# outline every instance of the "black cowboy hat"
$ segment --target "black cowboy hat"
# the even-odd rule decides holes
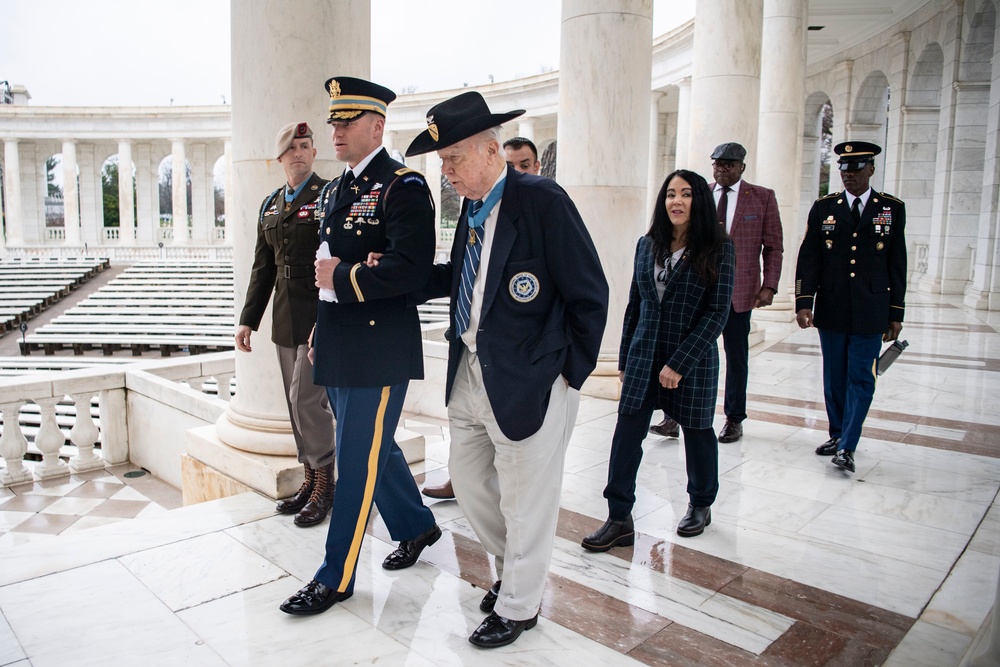
[[[516,110],[500,114],[491,113],[482,95],[475,91],[469,91],[439,103],[429,110],[427,116],[428,129],[419,134],[410,144],[406,152],[407,157],[418,155],[450,146],[483,131],[499,125],[525,113],[523,109]]]

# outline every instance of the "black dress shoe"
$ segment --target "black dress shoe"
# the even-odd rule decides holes
[[[726,422],[718,437],[718,441],[721,443],[730,443],[735,442],[741,439],[743,435],[743,430],[742,423],[727,418]]]
[[[483,598],[479,606],[481,611],[489,613],[493,612],[495,605],[497,601],[501,585],[501,580],[497,580],[487,592]]]
[[[338,592],[315,580],[311,581],[295,594],[283,602],[279,607],[281,611],[293,615],[312,615],[322,613],[331,607],[337,602],[345,600],[351,597],[353,592]]]
[[[683,537],[690,537],[699,535],[703,533],[706,526],[711,525],[711,511],[710,507],[695,507],[689,503],[687,512],[678,525],[676,533]]]
[[[677,421],[667,417],[660,423],[649,427],[649,431],[654,434],[664,437],[674,438],[678,438],[680,434],[680,427]]]
[[[423,549],[435,543],[442,535],[441,529],[435,524],[431,529],[411,540],[400,541],[398,548],[388,555],[383,562],[382,567],[388,570],[395,570],[404,569],[414,565]]]
[[[831,461],[831,463],[841,469],[854,473],[855,471],[855,465],[853,452],[845,449],[839,449]]]
[[[815,454],[823,456],[832,456],[838,451],[840,438],[830,438],[830,439],[815,449]]]
[[[537,623],[538,618],[537,613],[533,618],[521,621],[511,620],[500,616],[495,613],[490,613],[478,628],[470,636],[469,641],[478,646],[486,648],[495,648],[510,644],[516,640],[523,631],[533,628]]]
[[[625,520],[614,520],[609,518],[599,529],[582,540],[581,546],[588,550],[596,552],[605,552],[616,546],[630,546],[634,544],[634,526],[631,514]]]

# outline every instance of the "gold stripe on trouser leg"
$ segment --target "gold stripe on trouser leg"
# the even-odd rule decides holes
[[[345,591],[352,577],[359,554],[374,494],[383,429],[383,421],[390,393],[390,387],[383,387],[377,413],[368,462],[368,471],[362,504],[358,516],[353,538],[344,567],[342,578],[338,591]]]

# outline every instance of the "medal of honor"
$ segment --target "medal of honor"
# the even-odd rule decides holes
[[[476,241],[476,234],[475,229],[471,228],[469,230],[469,239],[468,243],[470,246],[475,245]]]

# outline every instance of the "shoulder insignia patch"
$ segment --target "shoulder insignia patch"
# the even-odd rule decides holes
[[[408,173],[419,173],[415,170],[410,168],[404,167],[394,172],[396,176],[401,176]]]

